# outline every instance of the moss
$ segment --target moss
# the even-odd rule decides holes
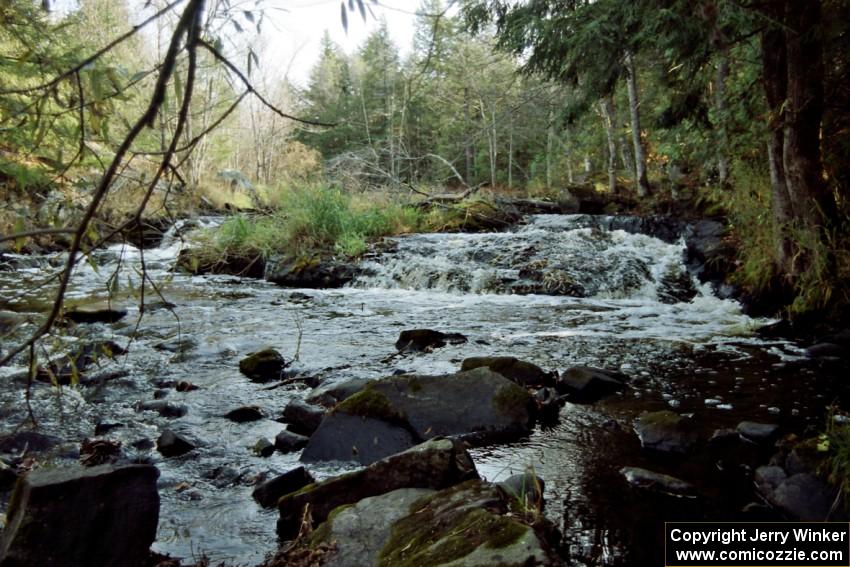
[[[312,550],[323,543],[330,543],[331,535],[333,526],[333,522],[338,515],[344,511],[354,506],[352,503],[339,506],[333,509],[328,516],[328,518],[322,523],[309,535],[307,543]]]
[[[515,384],[511,383],[500,387],[496,392],[493,399],[493,405],[498,411],[507,415],[516,420],[523,420],[528,418],[528,408],[532,401],[532,397],[526,390]]]
[[[396,523],[389,540],[382,551],[379,560],[380,567],[415,567],[423,565],[437,565],[463,558],[482,546],[493,549],[505,548],[519,541],[530,528],[511,519],[488,511],[482,508],[467,508],[467,501],[476,497],[482,486],[479,481],[468,481],[450,489],[420,499],[411,506],[411,514]]]
[[[390,401],[385,395],[369,385],[362,391],[348,398],[336,406],[336,411],[340,411],[352,415],[380,419],[391,423],[406,422],[406,418],[404,414],[393,407]]]
[[[318,484],[314,482],[309,484],[294,492],[284,496],[284,498],[288,496],[289,497],[293,497],[305,494],[311,492],[317,488]]]
[[[675,427],[679,425],[682,420],[682,417],[676,413],[669,410],[662,410],[645,414],[640,417],[640,423],[643,425],[654,425]]]
[[[411,392],[416,393],[422,391],[423,386],[419,378],[415,377],[411,377],[408,381],[408,386]]]

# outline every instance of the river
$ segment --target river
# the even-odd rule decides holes
[[[306,396],[306,387],[253,384],[238,372],[238,361],[248,353],[267,346],[277,348],[301,373],[336,382],[356,377],[379,378],[400,370],[433,374],[454,372],[469,355],[512,355],[555,371],[582,364],[620,370],[635,379],[630,390],[593,405],[566,404],[559,422],[513,444],[473,449],[473,456],[482,475],[493,481],[530,467],[546,481],[547,514],[564,532],[570,555],[577,564],[598,565],[640,564],[642,540],[662,533],[654,522],[671,517],[728,519],[753,497],[746,476],[697,460],[660,462],[642,452],[630,425],[641,411],[668,408],[701,416],[707,429],[733,426],[743,419],[774,422],[795,431],[824,424],[824,406],[836,397],[830,376],[806,360],[795,343],[757,338],[753,330],[769,321],[749,319],[734,300],[717,298],[709,285],[696,282],[683,265],[683,242],[666,243],[651,236],[595,229],[593,217],[540,215],[509,232],[481,234],[428,234],[395,238],[363,261],[364,273],[349,287],[333,290],[296,290],[232,276],[192,276],[171,272],[179,250],[193,241],[190,230],[172,230],[159,248],[144,251],[147,273],[163,297],[148,284],[147,301],[153,303],[139,319],[140,250],[116,244],[79,265],[68,299],[79,302],[107,299],[129,311],[119,323],[57,328],[45,344],[46,353],[58,353],[83,340],[112,340],[129,348],[128,354],[104,365],[103,372],[125,371],[102,386],[54,387],[39,384],[33,391],[33,406],[41,428],[68,442],[50,458],[61,461],[101,422],[122,424],[107,435],[122,442],[128,458],[155,463],[160,469],[161,516],[155,550],[186,558],[206,553],[212,560],[254,565],[276,547],[275,512],[261,510],[250,497],[254,481],[296,467],[297,454],[256,457],[250,449],[260,437],[272,437],[285,426],[273,420],[291,398]],[[15,343],[38,325],[54,284],[38,285],[64,259],[60,255],[5,257],[6,269],[0,271],[0,304],[15,323],[3,346]],[[684,477],[709,496],[708,504],[648,498],[629,489],[616,471],[626,466],[645,466]],[[428,328],[465,334],[470,341],[424,354],[389,357],[401,329]],[[21,365],[0,369],[0,424],[5,431],[26,420],[24,391],[14,376],[22,371]],[[184,429],[204,442],[201,448],[184,457],[165,459],[149,447],[163,427]],[[177,420],[137,409],[139,402],[152,400],[155,392],[189,409]],[[258,405],[269,419],[240,425],[222,416],[241,405]],[[309,467],[321,479],[347,469],[344,464]],[[178,392],[168,386],[184,380],[199,386],[196,391]],[[180,340],[187,341],[185,352],[171,352]]]

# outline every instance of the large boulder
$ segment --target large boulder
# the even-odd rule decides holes
[[[71,567],[103,566],[128,567],[146,564],[150,546],[156,537],[159,509],[159,497],[156,486],[159,471],[150,465],[131,465],[119,467],[104,465],[98,467],[43,470],[34,471],[20,480],[9,505],[7,525],[0,538],[0,565],[54,566]]]
[[[352,281],[358,272],[354,264],[331,257],[300,257],[285,256],[271,259],[267,262],[265,276],[266,280],[285,287],[304,288],[339,288]]]
[[[481,367],[485,367],[524,387],[540,387],[553,385],[555,378],[554,374],[543,370],[536,365],[510,356],[487,356],[483,357],[471,357],[463,360],[460,371],[466,371]]]
[[[527,391],[500,375],[482,367],[470,371],[440,376],[398,375],[369,383],[363,390],[342,402],[323,421],[311,438],[301,458],[306,462],[321,460],[353,460],[365,465],[373,462],[423,440],[438,436],[454,436],[476,443],[516,438],[529,433],[532,421],[533,399]]]
[[[353,395],[361,391],[371,380],[363,378],[355,378],[347,380],[318,386],[311,391],[306,398],[307,404],[317,404],[327,407],[332,407]]]
[[[668,410],[664,410],[644,414],[640,417],[635,425],[635,429],[640,439],[641,445],[646,449],[663,453],[670,453],[683,454],[689,452],[698,440],[698,433],[693,419],[680,415]]]
[[[522,523],[510,514],[511,502],[496,486],[476,480],[471,480],[436,493],[432,490],[402,489],[362,500],[353,506],[338,509],[310,538],[313,546],[335,542],[335,548],[323,561],[324,567],[359,567],[363,565],[391,566],[402,565],[495,565],[510,567],[554,565],[560,563],[531,526]]]
[[[72,308],[64,313],[64,318],[75,323],[113,323],[118,321],[127,315],[127,309],[115,309],[106,304],[100,305],[95,303],[94,305],[80,306]]]
[[[401,488],[419,488],[442,489],[478,476],[473,462],[461,441],[442,438],[437,438],[376,462],[363,469],[327,480],[320,483],[308,485],[298,491],[280,498],[278,505],[280,516],[277,526],[279,535],[286,539],[296,535],[301,523],[305,506],[310,505],[310,516],[314,524],[324,522],[332,510],[340,506],[357,502],[367,497],[382,494]]]

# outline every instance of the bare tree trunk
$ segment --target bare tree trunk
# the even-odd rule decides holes
[[[565,151],[567,173],[568,179],[569,184],[574,184],[574,174],[572,164],[572,153],[571,138],[570,133],[568,128],[564,128],[563,133],[564,133],[565,141],[563,142]]]
[[[728,48],[722,47],[719,58],[717,63],[715,81],[715,108],[717,119],[718,144],[717,151],[719,182],[721,186],[726,186],[729,178],[728,137],[726,125],[726,82],[729,71],[729,65]]]
[[[611,194],[617,194],[616,177],[616,157],[617,155],[613,120],[614,108],[610,97],[606,97],[599,102],[600,111],[606,135],[607,142],[608,184]]]
[[[554,111],[550,103],[548,114],[547,140],[546,145],[546,184],[547,188],[552,187],[552,159],[554,140]]]
[[[647,177],[645,153],[641,139],[641,133],[636,71],[633,58],[630,52],[625,55],[625,61],[627,68],[627,72],[626,76],[630,110],[631,124],[635,163],[635,173],[638,197],[647,197],[651,192]]]
[[[508,159],[508,165],[507,180],[509,188],[513,186],[513,119],[513,115],[511,112],[509,119],[509,136]]]

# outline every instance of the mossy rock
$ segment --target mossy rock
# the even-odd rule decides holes
[[[275,349],[269,348],[256,352],[252,353],[240,361],[239,366],[240,371],[253,381],[260,382],[265,382],[279,379],[283,370],[287,364],[282,355]]]
[[[487,356],[483,357],[471,357],[463,360],[460,371],[466,371],[481,367],[486,367],[523,387],[533,386],[538,387],[554,385],[554,375],[529,362],[508,356]]]
[[[692,418],[685,417],[668,410],[663,410],[644,414],[640,417],[635,425],[635,429],[644,448],[657,452],[686,454],[699,441],[699,437],[695,422]]]

